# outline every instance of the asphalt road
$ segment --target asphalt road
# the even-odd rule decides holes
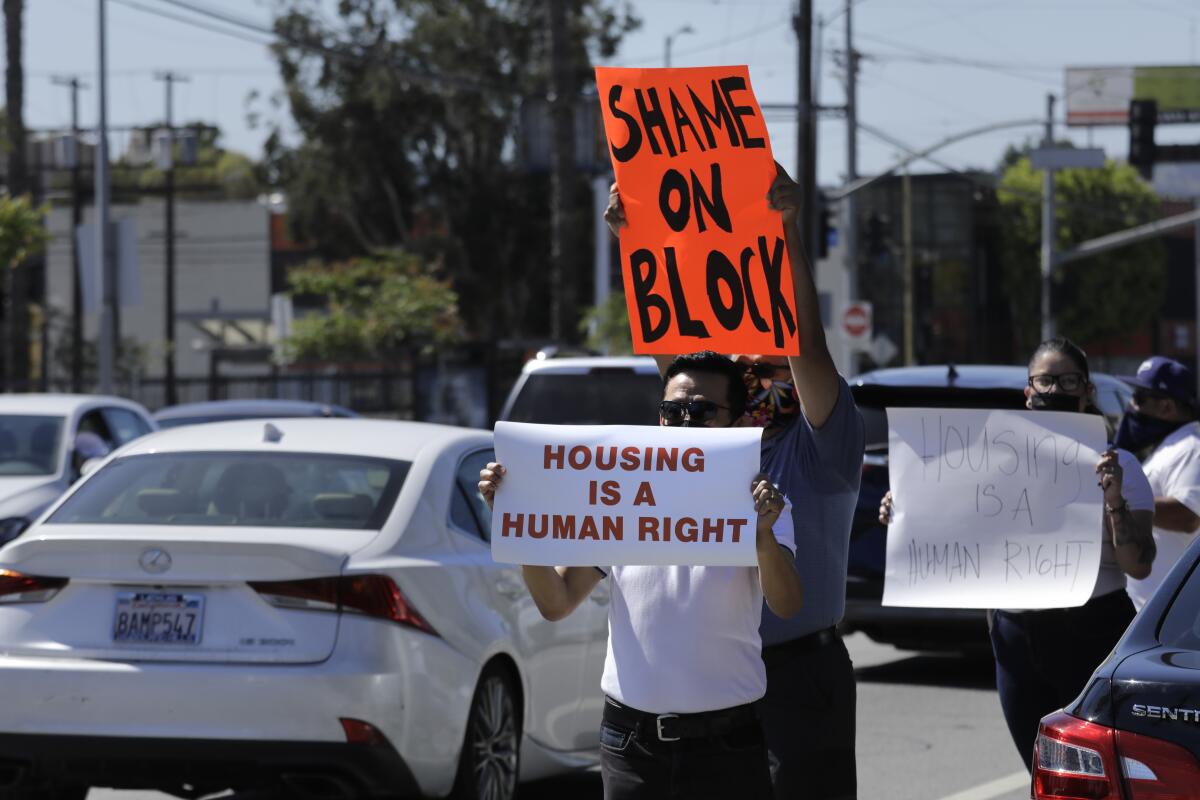
[[[1028,777],[1005,728],[995,692],[991,659],[914,654],[875,644],[859,633],[846,639],[858,675],[858,768],[859,798],[870,800],[1022,800],[1028,798]],[[593,772],[523,786],[518,800],[598,800],[602,797],[599,775]],[[168,800],[168,796],[151,792],[123,792],[93,789],[88,800]]]

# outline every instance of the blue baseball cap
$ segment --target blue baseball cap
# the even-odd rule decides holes
[[[1190,403],[1196,399],[1196,381],[1191,370],[1180,362],[1161,356],[1154,356],[1145,360],[1139,367],[1135,376],[1118,376],[1120,380],[1134,387],[1167,395],[1177,400]]]

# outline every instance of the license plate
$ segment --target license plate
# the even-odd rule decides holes
[[[141,644],[176,644],[195,645],[200,643],[204,605],[204,595],[166,592],[122,592],[117,595],[113,635],[114,642]]]

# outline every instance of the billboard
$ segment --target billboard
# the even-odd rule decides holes
[[[1066,69],[1065,88],[1067,122],[1068,126],[1127,125],[1130,100],[1135,99],[1152,99],[1158,102],[1158,124],[1185,123],[1200,123],[1200,66],[1127,67],[1075,67]]]

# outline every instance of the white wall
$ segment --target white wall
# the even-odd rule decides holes
[[[270,273],[270,234],[268,209],[256,201],[203,201],[177,200],[175,210],[176,249],[176,314],[210,309],[215,300],[222,310],[247,311],[265,315],[269,313]],[[165,215],[163,200],[149,199],[134,205],[118,205],[111,208],[112,221],[131,216],[136,222],[141,303],[121,307],[121,337],[134,337],[148,352],[144,376],[162,376],[165,335]],[[55,207],[47,220],[52,239],[47,251],[46,292],[49,305],[68,321],[71,313],[71,254],[69,232],[71,217],[70,207]],[[193,341],[205,338],[190,323],[178,322],[174,328],[177,345],[176,374],[180,377],[199,377],[208,374],[208,352],[192,348]],[[98,314],[85,314],[84,338],[95,342]],[[66,365],[53,365],[54,376],[65,375]],[[92,220],[90,207],[85,214],[85,223]]]

